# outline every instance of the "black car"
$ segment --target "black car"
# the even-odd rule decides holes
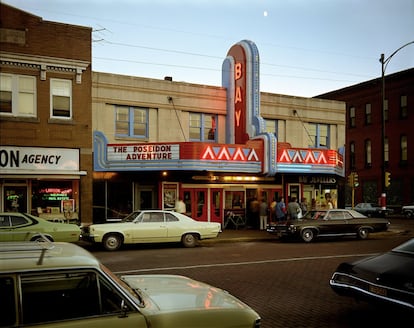
[[[392,304],[402,308],[414,311],[414,238],[383,254],[367,258],[350,263],[347,262],[340,264],[330,280],[330,286],[336,293],[342,296],[349,296],[361,300],[373,301],[385,304]]]
[[[353,209],[369,217],[385,217],[388,215],[393,214],[393,210],[388,208],[383,208],[377,204],[373,203],[358,203]]]
[[[386,218],[369,218],[362,214],[354,210],[340,209],[332,209],[330,210],[325,210],[311,211],[305,214],[301,219],[295,220],[289,220],[282,222],[272,223],[267,227],[267,231],[280,237],[291,238],[300,238],[306,242],[310,242],[319,237],[355,236],[360,239],[364,239],[368,238],[369,233],[374,232],[386,231],[390,223]]]

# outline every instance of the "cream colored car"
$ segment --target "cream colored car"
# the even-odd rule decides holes
[[[171,211],[157,210],[146,210],[142,211],[135,211],[118,223],[94,224],[82,228],[82,239],[102,244],[106,250],[113,251],[118,249],[124,244],[153,243],[180,242],[186,247],[192,247],[196,246],[198,240],[217,237],[221,229],[221,224],[212,222],[202,222],[194,220],[186,215]]]
[[[167,275],[134,275],[117,277],[86,250],[74,244],[68,243],[34,242],[22,242],[14,243],[6,242],[0,244],[1,263],[0,268],[0,306],[1,310],[0,327],[77,327],[100,328],[110,327],[159,328],[185,328],[230,327],[249,328],[260,327],[260,317],[253,309],[225,291],[198,281],[183,276]]]

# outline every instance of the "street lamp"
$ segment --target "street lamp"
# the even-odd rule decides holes
[[[414,40],[405,44],[393,52],[389,57],[385,59],[382,53],[379,60],[381,63],[382,73],[381,77],[382,81],[382,119],[381,132],[382,152],[381,183],[382,192],[381,197],[381,205],[385,210],[386,204],[386,188],[387,188],[385,180],[386,180],[385,154],[385,71],[389,62],[394,55],[402,49],[411,44],[414,44]]]

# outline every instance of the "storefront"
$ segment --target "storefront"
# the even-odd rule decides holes
[[[0,164],[1,168],[0,179],[1,211],[14,211],[31,213],[49,220],[55,220],[78,221],[80,186],[79,180],[82,175],[86,175],[85,171],[79,171],[79,149],[2,146],[0,150]]]

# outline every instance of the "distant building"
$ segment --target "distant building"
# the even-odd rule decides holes
[[[52,219],[77,219],[81,217],[91,218],[92,188],[92,125],[91,102],[91,28],[45,21],[41,18],[5,4],[0,3],[0,67],[1,71],[0,118],[0,211],[12,211],[29,212]]]
[[[382,192],[382,136],[381,132],[382,122],[382,81],[380,77],[372,80],[321,95],[316,98],[340,100],[346,102],[346,177],[352,172],[357,172],[360,186],[355,189],[355,202],[377,202]],[[385,170],[390,173],[390,186],[386,189],[387,205],[397,207],[414,202],[414,68],[385,76]],[[351,204],[350,194],[350,188],[348,188],[346,204]]]

